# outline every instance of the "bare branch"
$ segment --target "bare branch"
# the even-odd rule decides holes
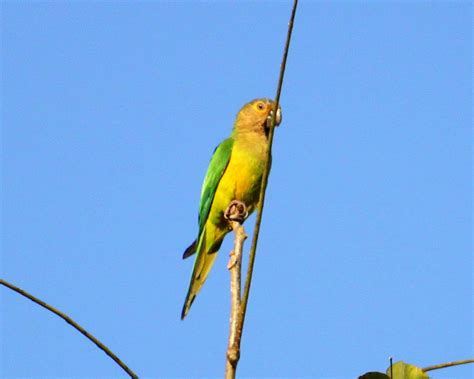
[[[252,278],[257,246],[265,199],[265,193],[268,181],[270,166],[270,161],[273,138],[274,133],[275,121],[281,93],[286,64],[293,27],[298,1],[299,0],[294,0],[292,11],[288,25],[288,32],[281,65],[275,100],[275,110],[273,113],[268,139],[269,143],[267,154],[267,162],[263,174],[259,197],[259,207],[258,205],[256,220],[251,248],[249,255],[249,259],[241,306],[242,310],[242,329],[244,323]]]
[[[242,223],[246,215],[246,211],[245,204],[234,200],[229,205],[224,214],[235,234],[234,250],[230,253],[230,259],[228,267],[231,275],[231,306],[230,329],[227,353],[225,379],[234,379],[238,362],[240,357],[240,344],[248,301],[255,259],[257,243],[261,224],[266,190],[270,168],[271,152],[275,125],[286,65],[298,0],[294,0],[292,11],[288,27],[288,31],[280,71],[275,100],[274,111],[272,116],[268,140],[268,147],[265,166],[262,177],[257,214],[245,283],[243,295],[241,299],[241,273],[242,253],[243,243],[247,237],[243,228]]]
[[[231,251],[228,266],[230,272],[231,280],[230,288],[231,292],[231,302],[230,327],[228,345],[226,356],[226,362],[225,379],[231,379],[235,378],[236,369],[240,356],[240,342],[242,331],[241,294],[241,277],[242,257],[243,245],[247,236],[242,224],[247,213],[245,205],[241,202],[233,200],[229,205],[225,213],[225,218],[227,219],[235,234],[234,249]]]
[[[65,314],[25,291],[17,287],[3,279],[0,279],[0,284],[14,291],[46,309],[51,312],[55,314],[61,318],[77,330],[87,338],[95,344],[113,360],[132,378],[138,378],[138,376],[124,363],[106,346],[100,341],[77,323]]]
[[[474,363],[474,359],[467,359],[465,360],[461,360],[444,363],[430,366],[423,368],[422,371],[425,372],[433,370],[440,369],[453,366],[471,363]]]

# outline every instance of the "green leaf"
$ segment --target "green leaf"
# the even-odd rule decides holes
[[[428,375],[420,368],[413,365],[408,364],[402,361],[394,363],[392,367],[393,375],[393,379],[429,379]],[[390,375],[391,370],[390,367],[387,370],[387,375],[391,376]]]
[[[358,378],[359,379],[389,379],[391,378],[387,375],[383,373],[377,372],[368,372]]]

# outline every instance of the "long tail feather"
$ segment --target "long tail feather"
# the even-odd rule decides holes
[[[219,249],[225,233],[221,234],[219,232],[219,238],[215,239],[216,233],[211,232],[212,236],[211,242],[207,241],[207,234],[206,227],[205,227],[199,238],[196,249],[197,253],[190,282],[189,287],[181,313],[181,319],[185,318],[196,296],[202,287],[210,271],[217,256],[217,252]],[[211,231],[213,227],[211,226]]]

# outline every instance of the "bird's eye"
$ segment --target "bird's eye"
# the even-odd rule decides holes
[[[264,104],[263,103],[259,103],[258,102],[257,107],[259,110],[263,110],[264,108]]]

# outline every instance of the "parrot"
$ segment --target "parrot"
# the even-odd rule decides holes
[[[232,201],[242,202],[245,207],[244,220],[256,209],[259,198],[262,176],[267,159],[268,139],[275,103],[269,99],[263,98],[250,101],[241,108],[236,117],[231,136],[220,143],[214,151],[204,180],[202,185],[198,217],[199,235],[183,253],[183,259],[188,258],[197,252],[188,290],[181,313],[181,320],[185,318],[196,296],[202,287],[211,269],[224,238],[231,229],[224,213]],[[275,126],[280,125],[282,118],[281,107],[277,107],[275,117]]]

